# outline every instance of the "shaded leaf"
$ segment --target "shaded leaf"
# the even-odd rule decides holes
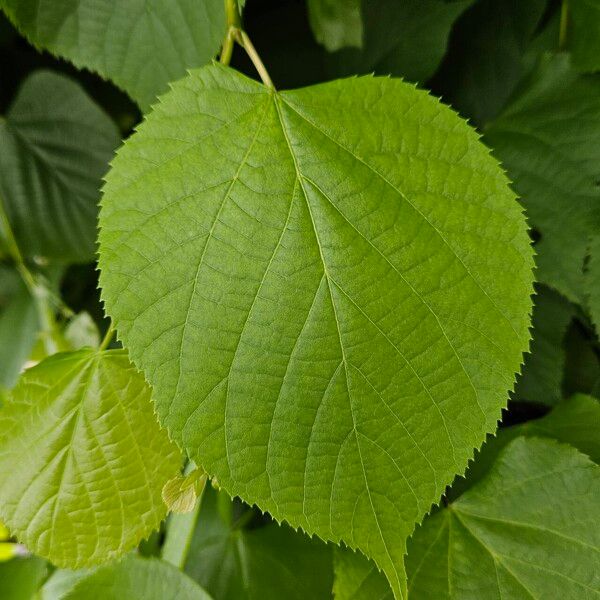
[[[516,2],[512,0],[480,0],[461,16],[450,39],[448,54],[436,78],[436,89],[440,89],[445,100],[466,116],[478,123],[483,123],[498,115],[526,71],[525,54],[547,5],[546,0],[530,0],[526,2]]]
[[[317,41],[325,46],[330,52],[349,46],[362,47],[363,30],[361,12],[361,0],[308,0],[309,19]]]
[[[562,296],[550,288],[539,285],[536,288],[532,321],[533,337],[530,348],[530,353],[526,355],[522,372],[517,378],[514,395],[516,399],[543,404],[553,405],[560,401],[563,395],[562,390],[564,375],[566,356],[564,341],[568,326],[574,315],[574,310],[571,304]]]
[[[333,589],[335,600],[393,600],[393,593],[385,576],[379,571],[374,563],[366,559],[362,554],[344,549],[336,549],[335,554],[334,568],[335,576]]]
[[[486,476],[446,509],[442,509],[426,519],[410,540],[407,561],[410,597],[415,599],[506,598],[592,598],[600,593],[600,575],[597,566],[600,555],[600,510],[597,500],[600,489],[600,468],[575,449],[548,440],[517,438],[504,449]]]
[[[184,570],[205,588],[217,600],[321,600],[330,600],[332,584],[332,562],[331,549],[316,539],[312,540],[284,525],[280,526],[274,522],[254,528],[240,526],[240,522],[245,520],[247,513],[243,513],[236,520],[233,504],[226,494],[207,487],[203,499],[199,517]]]
[[[574,65],[580,70],[592,72],[600,70],[600,0],[569,0],[569,10],[570,24],[568,34],[568,44],[573,56]]]
[[[366,77],[344,80],[291,92],[276,93],[226,67],[216,65],[196,71],[175,86],[118,155],[106,184],[101,220],[101,282],[104,300],[131,355],[152,384],[159,416],[175,440],[229,492],[325,540],[344,541],[373,557],[389,576],[398,597],[402,595],[404,542],[414,525],[494,427],[528,342],[532,256],[524,219],[502,173],[473,130],[435,99],[396,79]]]
[[[536,246],[537,276],[539,280],[554,287],[573,301],[584,304],[584,262],[588,249],[589,238],[600,229],[600,189],[599,183],[600,145],[600,78],[579,76],[571,67],[568,55],[560,54],[555,56],[545,56],[527,82],[522,85],[521,92],[503,113],[486,131],[486,140],[507,169],[521,198],[533,226],[542,235]]]
[[[445,52],[451,27],[460,14],[472,4],[473,0],[463,0],[448,2],[441,0],[369,0],[362,3],[364,30],[364,40],[362,49],[348,49],[340,51],[330,58],[331,71],[337,76],[342,76],[374,72],[383,75],[391,74],[404,77],[413,81],[423,81],[433,75]]]
[[[97,352],[87,349],[76,352],[57,354],[24,373],[0,414],[0,514],[10,529],[30,550],[60,566],[75,568],[107,561],[131,548],[158,526],[167,511],[161,499],[161,490],[165,481],[176,473],[180,465],[180,455],[156,422],[150,401],[150,388],[130,364],[124,351]]]
[[[216,54],[225,32],[224,0],[131,0],[124,2],[117,0],[0,0],[0,5],[20,32],[26,36],[32,44],[73,62],[77,67],[90,69],[111,80],[124,90],[146,111],[159,95],[168,89],[168,83],[185,75],[187,69],[205,64]]]
[[[47,71],[37,71],[25,80],[4,120],[0,119],[0,195],[21,252],[27,256],[39,255],[63,261],[82,262],[94,259],[95,247],[97,207],[101,178],[108,168],[108,163],[119,141],[119,134],[114,124],[75,82],[63,76]]]

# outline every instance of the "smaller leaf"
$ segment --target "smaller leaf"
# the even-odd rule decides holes
[[[200,468],[196,468],[186,475],[179,475],[168,481],[164,486],[162,492],[162,497],[170,512],[179,513],[187,513],[192,512],[198,499],[201,495],[207,481],[207,475],[204,470]]]
[[[157,423],[150,400],[150,390],[143,378],[130,364],[124,350],[98,352],[85,348],[79,351],[54,355],[25,372],[0,413],[0,512],[6,525],[30,550],[60,566],[75,568],[104,562],[130,549],[159,525],[167,512],[160,496],[163,483],[175,474],[180,467],[181,455]]]
[[[121,561],[98,568],[76,582],[61,600],[89,600],[93,598],[104,600],[164,600],[168,598],[180,600],[211,600],[210,596],[192,580],[169,564],[161,560],[139,558],[132,555],[125,558]]]
[[[361,14],[361,0],[308,0],[309,19],[316,39],[330,51],[335,51],[345,47],[362,47],[363,29]]]

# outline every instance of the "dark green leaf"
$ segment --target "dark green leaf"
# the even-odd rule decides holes
[[[113,81],[130,95],[146,112],[159,94],[168,89],[168,83],[182,77],[188,69],[206,64],[216,53],[225,31],[224,0],[123,0],[0,0],[0,4],[18,29],[37,47],[42,48],[71,61],[80,68],[87,68]]]
[[[317,41],[322,44],[331,52],[347,46],[362,47],[363,30],[361,14],[361,0],[308,0],[309,18]]]
[[[332,578],[332,549],[316,539],[311,540],[306,535],[274,522],[255,528],[238,527],[234,519],[222,517],[231,515],[232,505],[226,494],[207,487],[205,492],[197,524],[185,567],[185,571],[205,588],[217,600],[329,600],[331,596]],[[219,500],[223,505],[219,511]],[[237,520],[244,520],[243,514]]]
[[[554,287],[570,299],[585,305],[584,282],[584,261],[588,250],[589,240],[600,229],[600,78],[579,76],[571,67],[568,54],[545,56],[538,67],[521,89],[520,93],[503,113],[486,131],[486,140],[503,163],[526,208],[532,224],[542,237],[536,244],[539,280]]]
[[[100,195],[101,178],[108,168],[108,163],[119,141],[119,134],[114,124],[77,84],[65,77],[48,71],[38,71],[25,80],[5,119],[0,120],[0,199],[3,203],[21,252],[28,256],[39,255],[63,261],[83,262],[92,260],[95,252],[97,205]]]

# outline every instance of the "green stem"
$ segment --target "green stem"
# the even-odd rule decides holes
[[[220,58],[220,62],[225,65],[229,65],[231,60],[235,41],[235,30],[241,28],[241,20],[239,12],[237,0],[225,0],[225,8],[227,29],[223,43]]]
[[[236,40],[245,50],[257,71],[264,85],[275,91],[275,87],[259,55],[249,37],[244,30],[239,29],[235,30]]]
[[[99,353],[107,349],[111,342],[115,333],[115,330],[112,321],[111,322],[101,343],[98,349]]]
[[[559,39],[559,50],[565,50],[567,45],[568,28],[569,16],[569,7],[568,0],[563,0],[562,3],[560,20]]]
[[[10,224],[3,200],[0,196],[0,224],[5,236],[5,240],[10,254],[20,275],[33,298],[37,309],[45,351],[49,355],[56,353],[59,349],[56,342],[57,336],[57,327],[53,311],[50,306],[49,299],[51,294],[45,285],[39,283],[27,266],[17,243],[16,238]]]

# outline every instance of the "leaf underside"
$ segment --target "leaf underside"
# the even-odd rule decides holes
[[[504,176],[473,130],[436,100],[397,79],[362,77],[279,94],[218,64],[195,71],[178,83],[119,153],[107,180],[101,211],[100,260],[103,298],[133,359],[152,383],[159,417],[181,447],[230,493],[327,540],[342,540],[373,558],[388,576],[398,598],[404,594],[403,556],[407,535],[495,425],[528,341],[532,258],[523,217]]]
[[[166,512],[161,496],[162,485],[177,472],[181,461],[180,454],[157,424],[150,398],[150,390],[139,373],[129,363],[126,353],[120,350],[98,353],[88,348],[77,352],[57,354],[25,372],[0,413],[0,515],[12,533],[32,551],[61,567],[78,568],[107,561],[125,552],[158,527]]]

